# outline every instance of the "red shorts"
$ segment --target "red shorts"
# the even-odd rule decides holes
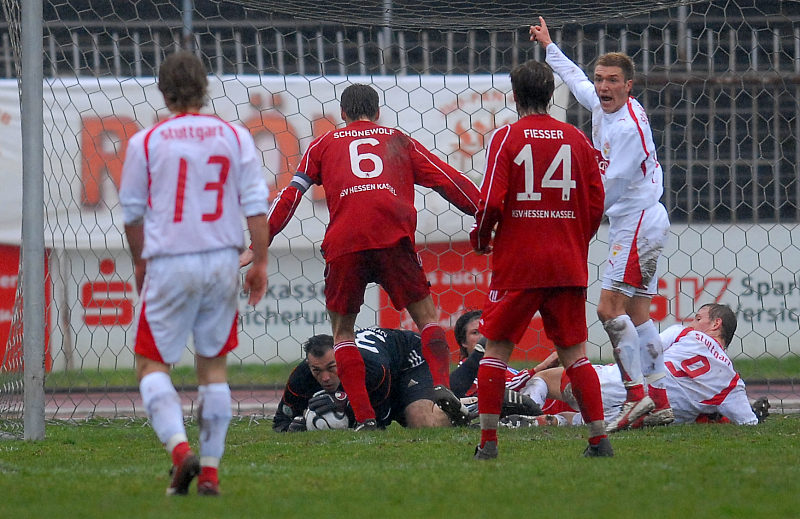
[[[559,347],[570,347],[586,341],[588,337],[585,311],[586,289],[581,287],[554,287],[519,290],[490,290],[480,319],[479,331],[489,339],[498,341],[505,340],[518,344],[528,327],[535,313],[539,311],[542,317],[545,334]]]
[[[327,309],[338,314],[357,314],[364,301],[364,292],[368,283],[373,282],[379,284],[386,292],[397,310],[402,310],[409,304],[422,300],[430,294],[430,286],[422,267],[420,259],[409,240],[404,240],[393,247],[353,252],[336,258],[325,265],[325,287],[324,291]]]

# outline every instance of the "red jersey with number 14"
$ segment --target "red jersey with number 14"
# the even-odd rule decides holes
[[[519,289],[570,286],[587,286],[588,245],[602,218],[604,194],[596,150],[581,131],[546,114],[534,114],[522,118],[517,122],[498,128],[491,137],[487,150],[486,171],[481,188],[481,198],[476,218],[473,245],[483,250],[489,242],[494,228],[492,289]]]
[[[329,132],[312,142],[302,159],[298,169],[298,175],[305,175],[312,183],[324,186],[329,214],[329,222],[322,245],[322,251],[327,261],[351,252],[391,247],[408,237],[413,245],[418,213],[414,205],[415,184],[432,188],[466,214],[474,215],[479,194],[476,186],[466,177],[400,130],[384,127],[368,121],[354,121],[344,128]],[[271,234],[276,234],[288,223],[299,201],[298,197],[282,193],[270,213]]]

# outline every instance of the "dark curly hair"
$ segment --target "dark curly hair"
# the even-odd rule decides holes
[[[310,354],[315,357],[321,357],[325,355],[327,351],[332,349],[334,345],[334,341],[332,336],[327,334],[319,334],[309,338],[303,346],[307,358]]]

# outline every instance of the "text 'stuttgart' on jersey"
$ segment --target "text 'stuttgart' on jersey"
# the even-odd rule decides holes
[[[321,248],[327,261],[344,254],[364,250],[390,247],[407,238],[414,242],[417,219],[417,212],[414,204],[415,184],[432,188],[467,215],[474,215],[477,208],[478,190],[471,181],[416,141],[399,130],[380,126],[370,121],[354,121],[344,128],[329,132],[312,142],[302,159],[292,183],[283,190],[270,209],[269,219],[271,235],[277,234],[290,220],[304,192],[311,184],[324,185],[330,219]]]
[[[497,225],[493,241],[491,289],[517,289],[566,286],[588,286],[587,262],[589,242],[599,226],[602,216],[604,195],[597,153],[584,134],[574,127],[543,114],[533,114],[497,129],[489,140],[486,158],[486,171],[481,188],[481,198],[474,232],[481,247],[490,241],[493,228]]]
[[[676,423],[694,422],[698,415],[718,412],[737,424],[757,424],[758,420],[751,408],[744,384],[722,346],[715,340],[704,333],[677,325],[673,325],[660,334],[664,348],[664,362],[669,374],[666,379],[666,386],[670,402],[675,413]]]
[[[593,84],[582,70],[574,63],[554,44],[546,46],[546,61],[562,79],[579,102],[592,112],[592,143],[600,151],[607,164],[604,174],[606,193],[606,215],[611,216],[620,216],[637,212],[651,207],[659,201],[663,193],[663,170],[658,160],[649,120],[644,109],[636,99],[630,97],[622,108],[616,112],[608,114],[604,113]]]
[[[242,217],[267,213],[268,188],[262,172],[262,165],[251,136],[246,129],[226,122],[214,115],[182,114],[170,118],[135,134],[128,143],[121,181],[120,198],[126,225],[144,219],[145,242],[143,258],[190,253],[231,247],[242,248],[244,244]]]

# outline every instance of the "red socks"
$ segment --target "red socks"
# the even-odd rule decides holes
[[[421,334],[422,350],[423,356],[428,364],[432,375],[434,386],[441,385],[449,388],[449,372],[450,362],[449,355],[450,353],[444,330],[436,323],[430,323],[423,327]]]
[[[478,406],[481,424],[481,448],[489,441],[497,441],[497,424],[501,411],[505,386],[506,370],[507,366],[505,362],[495,358],[484,358],[480,362],[478,372]]]
[[[206,466],[202,466],[201,471],[198,477],[198,482],[203,482],[207,481],[217,485],[219,484],[218,475],[218,469],[214,467]]]
[[[375,413],[370,402],[365,383],[365,376],[366,372],[364,362],[354,341],[342,341],[334,346],[334,351],[337,368],[337,373],[344,389],[348,396],[356,421],[363,422],[369,419],[375,419]]]
[[[626,400],[628,401],[637,402],[645,397],[643,384],[638,384],[634,386],[626,387],[626,394],[627,392]]]
[[[174,466],[179,466],[187,455],[191,454],[191,449],[188,442],[181,442],[174,447],[171,453],[172,461]]]
[[[654,402],[656,410],[663,409],[671,407],[668,399],[667,392],[665,388],[656,388],[651,385],[648,385],[648,394]]]
[[[596,372],[589,361],[586,357],[582,357],[566,368],[566,373],[570,380],[573,393],[578,403],[583,419],[586,424],[604,420],[604,411],[601,390],[599,380]],[[601,435],[593,436],[589,438],[590,443],[595,444],[607,435],[603,434]]]

